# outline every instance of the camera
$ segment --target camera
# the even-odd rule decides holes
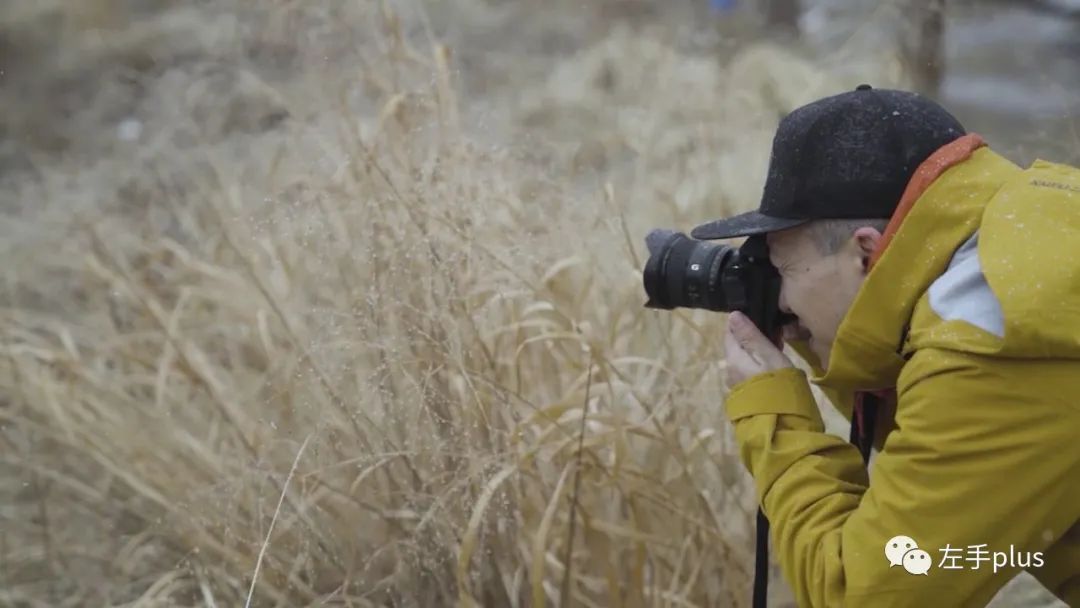
[[[648,299],[644,307],[669,310],[679,307],[703,309],[720,312],[740,311],[747,315],[767,337],[775,337],[782,326],[796,318],[779,310],[780,275],[770,261],[765,235],[752,235],[738,248],[711,242],[693,239],[682,233],[664,229],[655,229],[645,238],[650,255],[643,272],[644,286]]]

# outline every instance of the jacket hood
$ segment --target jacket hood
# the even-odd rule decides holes
[[[971,134],[946,145],[924,162],[916,172],[873,258],[870,270],[837,332],[826,373],[813,378],[814,382],[833,389],[845,391],[879,390],[893,388],[905,361],[903,343],[916,305],[933,282],[945,271],[958,248],[978,230],[986,207],[1005,185],[1022,172],[1020,168],[988,148],[979,136]]]

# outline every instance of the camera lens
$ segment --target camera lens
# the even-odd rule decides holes
[[[650,243],[651,256],[644,270],[644,285],[649,298],[646,307],[668,309],[679,307],[698,308],[716,311],[731,311],[723,281],[724,271],[737,257],[735,248],[710,242],[694,240],[681,233],[671,233],[662,239],[654,237]]]

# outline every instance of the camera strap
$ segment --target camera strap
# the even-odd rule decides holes
[[[879,393],[867,392],[857,392],[853,408],[849,441],[858,448],[863,459],[864,465],[868,466],[871,450],[873,446],[874,430],[878,411],[882,398]]]

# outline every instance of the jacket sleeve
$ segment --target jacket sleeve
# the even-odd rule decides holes
[[[882,402],[879,406],[877,419],[874,430],[874,448],[879,450],[883,447],[885,438],[894,426],[895,402]],[[833,407],[848,421],[852,420],[854,407],[855,395],[849,392],[842,392],[826,387],[819,387],[822,393]],[[805,341],[791,341],[787,343],[798,356],[805,361],[807,365],[815,375],[823,375],[823,369],[818,359],[809,348]]]
[[[967,561],[972,546],[985,545],[985,551],[1043,551],[1062,535],[1077,517],[1074,488],[1062,481],[1078,475],[1076,420],[1063,426],[1061,396],[1035,396],[1031,388],[1031,369],[975,356],[941,351],[919,351],[908,363],[906,389],[900,396],[898,427],[873,463],[874,484],[870,484],[857,449],[842,439],[826,434],[804,372],[790,368],[759,375],[735,386],[726,404],[743,460],[754,477],[761,506],[770,521],[776,557],[801,606],[983,606],[1020,568],[1016,565],[994,568],[992,563]],[[891,566],[884,551],[888,540],[900,535],[911,537],[927,552],[934,565],[925,576],[909,574],[902,566]],[[944,561],[960,547],[961,561]]]

